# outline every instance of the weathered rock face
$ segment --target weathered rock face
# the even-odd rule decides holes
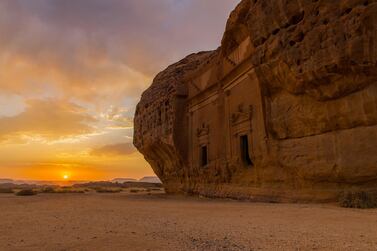
[[[231,14],[220,48],[216,51],[194,54],[171,66],[157,76],[152,85],[142,96],[135,115],[135,145],[142,153],[170,192],[191,192],[214,196],[247,197],[267,197],[281,200],[288,199],[330,199],[342,189],[353,187],[363,188],[377,188],[377,1],[367,0],[318,1],[308,0],[243,0]]]
[[[134,144],[137,148],[151,165],[154,171],[165,185],[166,189],[174,191],[176,187],[182,184],[185,176],[183,167],[187,161],[187,125],[185,124],[186,100],[188,93],[187,87],[184,81],[185,77],[190,73],[196,70],[202,63],[210,58],[212,52],[203,52],[190,55],[179,62],[170,66],[164,71],[158,74],[154,80],[150,88],[143,93],[141,100],[137,106],[134,122],[135,126],[134,140]]]

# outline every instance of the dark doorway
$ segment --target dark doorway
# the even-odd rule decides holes
[[[241,156],[242,162],[247,166],[252,166],[253,164],[253,163],[250,157],[249,153],[249,149],[248,136],[246,135],[244,135],[240,137]]]
[[[206,166],[208,163],[208,151],[207,146],[201,146],[200,153],[200,163],[202,167]]]

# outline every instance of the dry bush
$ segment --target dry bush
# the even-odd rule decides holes
[[[98,187],[93,189],[98,193],[119,193],[123,190],[122,189],[116,188],[110,188]]]
[[[137,193],[141,191],[138,189],[130,189],[131,194],[132,193]]]
[[[32,196],[37,194],[37,192],[32,189],[23,189],[19,191],[15,194],[18,196]]]
[[[49,187],[45,187],[39,192],[44,193],[83,193],[86,191],[77,189],[73,189],[70,187],[64,187],[60,189],[59,188]]]
[[[0,193],[13,193],[14,192],[13,189],[9,188],[0,188]]]
[[[370,208],[376,208],[377,206],[377,198],[376,194],[371,192],[361,191],[352,190],[350,191],[346,191],[342,193],[339,197],[339,203],[341,207],[350,208],[359,208],[363,209]]]
[[[86,192],[84,190],[70,189],[63,189],[61,190],[56,190],[55,193],[79,193],[81,194]]]
[[[42,191],[39,192],[44,193],[55,193],[56,192],[54,188],[52,187],[46,187],[40,190]]]

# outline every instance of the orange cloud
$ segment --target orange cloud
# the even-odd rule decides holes
[[[124,155],[128,155],[134,153],[136,150],[132,143],[122,143],[118,144],[115,144],[107,145],[97,148],[92,149],[91,154],[91,155],[102,156],[109,156]]]
[[[0,140],[5,140],[11,138],[17,138],[25,134],[28,138],[39,137],[49,139],[60,139],[77,135],[87,134],[94,132],[94,128],[89,124],[96,122],[96,119],[87,113],[85,109],[72,103],[62,100],[56,100],[48,99],[46,100],[30,100],[26,102],[26,110],[17,115],[12,117],[4,117],[0,118]]]

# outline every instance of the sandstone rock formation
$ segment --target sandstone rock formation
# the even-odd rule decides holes
[[[320,200],[333,199],[339,191],[349,188],[377,189],[377,0],[243,0],[230,15],[220,48],[211,52],[203,52],[189,56],[158,74],[149,89],[144,92],[135,114],[135,131],[134,144],[145,157],[164,184],[168,192],[185,192],[214,196],[258,199],[265,198],[276,200]]]

